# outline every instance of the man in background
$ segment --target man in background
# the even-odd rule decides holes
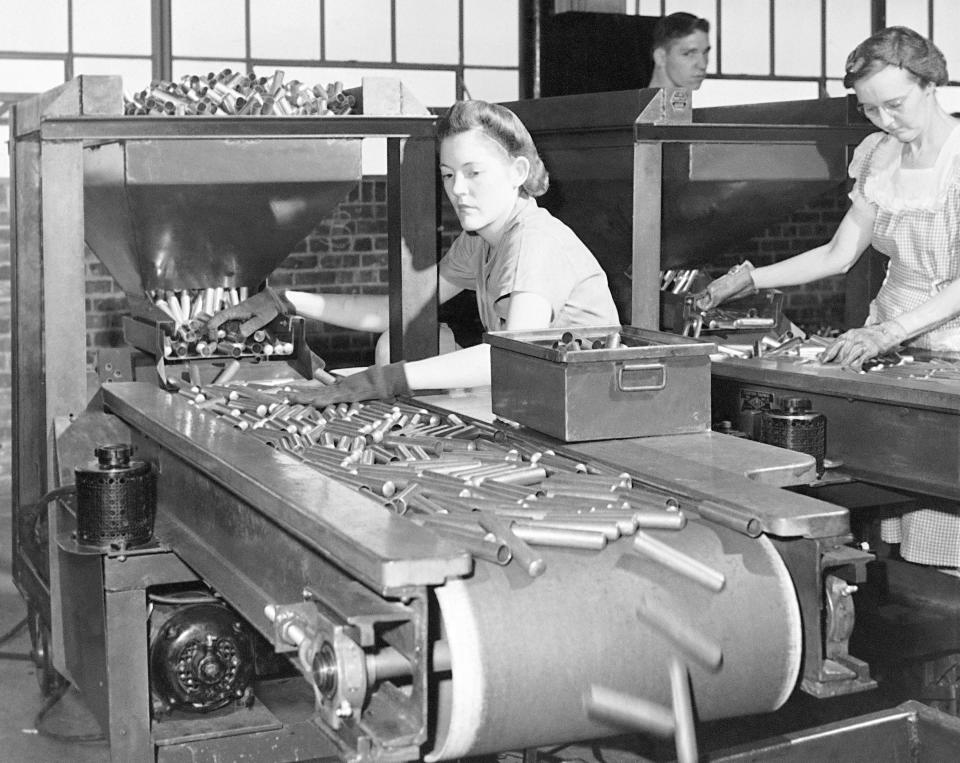
[[[654,29],[653,50],[654,71],[648,87],[679,87],[695,90],[699,89],[705,77],[711,48],[709,42],[709,21],[685,12],[676,12],[660,19]]]

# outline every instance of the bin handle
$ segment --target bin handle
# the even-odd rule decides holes
[[[617,386],[619,390],[624,392],[645,391],[653,391],[663,389],[666,385],[666,368],[663,364],[655,363],[656,364],[624,365],[618,369],[617,380]],[[632,371],[655,371],[660,373],[659,381],[654,383],[633,385],[629,384],[624,384],[624,373]]]

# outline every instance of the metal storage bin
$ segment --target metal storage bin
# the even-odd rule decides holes
[[[484,340],[491,345],[492,409],[497,415],[569,442],[709,431],[711,423],[710,394],[710,353],[715,351],[715,345],[667,333],[626,326],[613,326],[578,330],[559,329],[487,333]],[[582,340],[582,349],[560,342],[566,332]],[[619,346],[607,346],[606,337],[619,334]]]

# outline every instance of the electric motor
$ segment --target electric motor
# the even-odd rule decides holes
[[[150,648],[151,687],[160,709],[180,709],[207,713],[244,697],[253,675],[254,653],[252,637],[247,627],[235,613],[219,603],[199,603],[178,607],[153,630]]]

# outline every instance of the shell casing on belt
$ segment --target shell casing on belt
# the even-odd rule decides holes
[[[322,408],[290,403],[288,397],[320,382],[312,381],[267,384],[219,379],[214,383],[180,391],[186,400],[270,446],[290,454],[329,477],[356,488],[402,518],[441,536],[483,562],[518,565],[532,578],[546,573],[546,562],[534,548],[547,545],[575,550],[579,553],[598,552],[624,535],[638,538],[637,553],[648,556],[643,529],[680,533],[687,520],[676,508],[679,501],[634,483],[629,474],[605,464],[585,462],[484,423],[467,420],[456,414],[431,411],[400,400],[341,403]],[[688,561],[673,553],[665,564],[679,566],[681,574],[692,575]],[[701,584],[715,588],[719,581],[699,568]],[[210,296],[203,294],[203,307],[208,307]]]

